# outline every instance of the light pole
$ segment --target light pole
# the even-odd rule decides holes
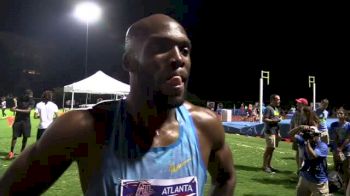
[[[74,16],[85,23],[86,25],[86,36],[85,55],[84,75],[86,78],[87,74],[88,54],[88,37],[89,23],[96,22],[101,16],[101,9],[96,3],[92,2],[83,2],[78,4],[77,4],[74,11]]]
[[[267,81],[267,85],[269,85],[269,75],[270,77],[269,71],[263,71],[262,69],[261,74],[261,76],[259,86],[260,87],[259,90],[259,123],[262,123],[262,113],[263,97],[263,79],[266,79]]]

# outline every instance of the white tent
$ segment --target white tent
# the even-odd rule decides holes
[[[126,95],[128,94],[130,90],[130,86],[127,84],[119,81],[107,75],[101,71],[97,71],[96,73],[80,81],[64,86],[63,104],[64,104],[65,94],[66,92],[70,92],[72,93],[71,110],[73,107],[74,93],[100,94]]]

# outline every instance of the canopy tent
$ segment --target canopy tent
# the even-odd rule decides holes
[[[64,104],[65,94],[66,92],[70,92],[72,93],[71,110],[73,107],[74,93],[100,94],[126,95],[128,94],[130,90],[130,86],[127,84],[119,81],[109,76],[101,71],[97,71],[96,73],[80,81],[64,86],[63,103]]]

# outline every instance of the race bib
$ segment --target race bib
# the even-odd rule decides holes
[[[173,179],[159,179],[137,180],[121,180],[121,190],[120,192],[122,196],[149,196],[153,195],[162,196],[176,196],[180,195],[182,196],[186,195],[191,196],[198,196],[198,185],[196,176],[192,176],[188,177]]]

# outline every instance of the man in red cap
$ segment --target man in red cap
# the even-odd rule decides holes
[[[290,130],[301,125],[305,124],[306,119],[305,118],[303,114],[302,116],[303,107],[308,106],[308,100],[305,98],[299,98],[295,100],[297,106],[296,111],[293,116],[291,120],[290,126]],[[298,146],[293,137],[293,142],[292,149],[296,151],[296,155],[295,157],[297,165],[297,171],[299,171],[299,169],[301,166],[303,159],[303,157],[302,152],[299,156],[299,151]]]

